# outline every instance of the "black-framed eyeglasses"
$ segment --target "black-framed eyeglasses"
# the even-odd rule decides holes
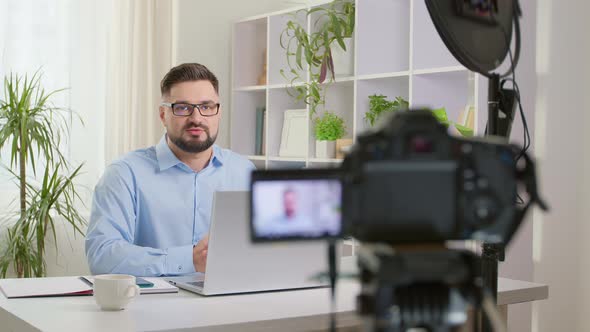
[[[210,103],[197,104],[183,103],[162,103],[161,106],[166,106],[171,108],[174,115],[179,116],[191,116],[196,108],[200,115],[206,117],[214,116],[218,114],[220,105],[219,103]]]

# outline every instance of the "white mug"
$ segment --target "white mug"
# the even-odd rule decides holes
[[[140,289],[136,284],[136,278],[130,275],[114,274],[94,275],[93,292],[96,303],[104,310],[112,311],[124,309],[131,300],[136,296],[140,294]]]

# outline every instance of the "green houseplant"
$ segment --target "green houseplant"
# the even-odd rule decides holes
[[[438,121],[448,127],[452,125],[462,136],[467,137],[473,137],[474,133],[473,129],[450,120],[449,119],[445,108],[443,107],[437,109],[431,110]]]
[[[387,97],[383,95],[378,95],[377,94],[369,96],[369,111],[365,113],[365,121],[372,127],[377,123],[381,116],[389,112],[395,112],[401,110],[405,110],[409,108],[409,103],[403,97],[397,96],[393,102],[386,99]],[[474,135],[473,129],[450,120],[449,119],[445,108],[443,107],[432,110],[433,114],[437,119],[441,123],[448,127],[453,126],[463,137],[470,137]]]
[[[337,115],[331,112],[324,112],[323,116],[317,117],[314,121],[314,131],[316,139],[316,158],[334,158],[335,154],[335,141],[342,138],[346,133],[346,127],[343,119]]]
[[[369,96],[369,111],[365,113],[365,120],[372,128],[383,115],[389,112],[395,112],[399,110],[403,110],[408,109],[409,103],[404,98],[400,96],[396,97],[394,101],[390,101],[386,99],[387,97],[383,95],[378,95],[377,94]]]
[[[32,77],[12,74],[4,78],[4,95],[0,102],[0,149],[6,146],[10,147],[10,166],[4,166],[14,178],[19,189],[18,208],[14,215],[4,216],[10,222],[7,233],[7,241],[0,255],[0,275],[5,278],[11,265],[19,277],[40,277],[46,274],[45,254],[47,250],[45,240],[51,236],[57,249],[57,240],[55,224],[58,218],[62,218],[74,229],[74,233],[84,234],[81,227],[87,223],[81,216],[75,206],[81,199],[73,182],[80,173],[81,165],[73,168],[69,165],[59,147],[69,135],[71,117],[74,113],[70,110],[54,106],[49,99],[61,90],[46,93],[41,84],[41,75],[38,71]],[[44,168],[42,174],[37,174],[38,168]]]
[[[309,106],[311,115],[315,115],[318,105],[325,105],[325,93],[323,84],[329,76],[332,82],[335,78],[334,64],[332,50],[337,46],[346,52],[346,45],[345,40],[352,38],[354,30],[355,18],[355,4],[353,0],[335,0],[325,5],[299,11],[293,14],[293,18],[287,22],[280,36],[280,45],[286,52],[288,70],[281,69],[281,73],[289,83],[294,92],[290,92],[297,100],[301,100]],[[297,19],[297,15],[302,12],[307,16],[317,13],[312,23],[312,33],[308,32],[305,25]]]

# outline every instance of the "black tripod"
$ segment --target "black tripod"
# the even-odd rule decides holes
[[[490,290],[494,300],[494,304],[497,304],[498,286],[498,270],[499,262],[505,260],[505,252],[503,244],[489,243],[482,243],[481,266],[481,273],[484,286],[485,287]],[[492,332],[493,330],[490,323],[487,319],[483,319],[477,326],[481,326],[481,332]],[[482,316],[480,312],[480,317]]]
[[[477,312],[482,306],[484,295],[488,294],[482,285],[481,272],[481,258],[469,251],[445,249],[398,252],[392,254],[378,253],[370,260],[365,260],[359,255],[359,264],[362,287],[357,306],[359,314],[364,318],[364,326],[367,330],[385,332],[405,331],[410,328],[421,327],[434,332],[452,332],[467,323],[467,313],[470,306]]]

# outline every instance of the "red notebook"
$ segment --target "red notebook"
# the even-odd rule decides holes
[[[48,278],[34,278],[12,279],[0,279],[0,288],[6,298],[25,298],[36,297],[59,296],[69,296],[92,295],[93,288],[78,277],[50,277]]]

